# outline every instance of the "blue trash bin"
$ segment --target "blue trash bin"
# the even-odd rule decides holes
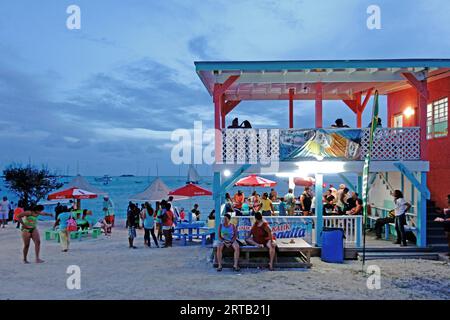
[[[344,263],[344,230],[341,228],[324,228],[321,234],[322,240],[321,257],[322,261],[333,263]]]

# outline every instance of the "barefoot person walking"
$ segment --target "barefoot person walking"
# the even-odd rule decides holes
[[[44,261],[40,259],[39,255],[40,253],[40,236],[37,227],[38,216],[48,216],[52,217],[54,215],[47,213],[43,212],[44,208],[42,205],[36,205],[30,210],[25,211],[19,214],[18,217],[19,222],[21,225],[22,237],[24,246],[23,249],[23,263],[29,263],[27,259],[30,244],[30,240],[33,240],[35,247],[36,263],[43,263]]]

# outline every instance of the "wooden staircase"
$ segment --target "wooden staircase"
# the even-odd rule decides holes
[[[366,260],[387,259],[418,259],[435,260],[439,260],[439,253],[434,251],[431,247],[426,248],[410,247],[396,247],[388,248],[385,247],[381,248],[366,248],[366,252],[365,257]],[[358,260],[362,260],[363,256],[362,250],[357,250],[357,256]]]
[[[429,200],[427,203],[427,245],[431,247],[435,251],[444,252],[448,250],[448,244],[447,239],[444,232],[442,223],[436,222],[433,220],[441,215],[436,212],[437,208],[434,201]]]

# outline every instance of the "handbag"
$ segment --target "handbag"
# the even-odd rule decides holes
[[[73,231],[77,231],[78,228],[75,219],[71,218],[69,220],[68,218],[67,227],[67,231],[71,232]]]

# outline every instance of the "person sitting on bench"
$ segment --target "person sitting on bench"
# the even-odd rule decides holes
[[[275,250],[276,244],[273,238],[272,232],[267,222],[263,220],[262,214],[259,212],[255,212],[255,218],[256,220],[254,224],[251,229],[250,236],[246,241],[248,244],[257,246],[261,248],[267,247],[269,250],[269,255],[270,259],[269,266],[269,270],[273,272],[273,263],[275,256]]]
[[[395,212],[396,211],[392,210],[390,212],[389,210],[388,216],[384,218],[378,218],[375,223],[375,228],[376,238],[374,239],[378,240],[382,239],[381,233],[382,235],[382,230],[383,226],[390,224],[395,222]]]
[[[240,255],[239,246],[238,242],[236,241],[237,237],[237,233],[235,225],[230,223],[231,217],[230,213],[225,213],[224,216],[223,221],[220,225],[218,231],[218,237],[219,243],[217,247],[217,259],[218,265],[217,270],[218,272],[222,271],[222,258],[223,248],[225,247],[229,248],[233,248],[234,252],[234,260],[233,271],[239,271],[240,269],[238,265],[239,255]]]

